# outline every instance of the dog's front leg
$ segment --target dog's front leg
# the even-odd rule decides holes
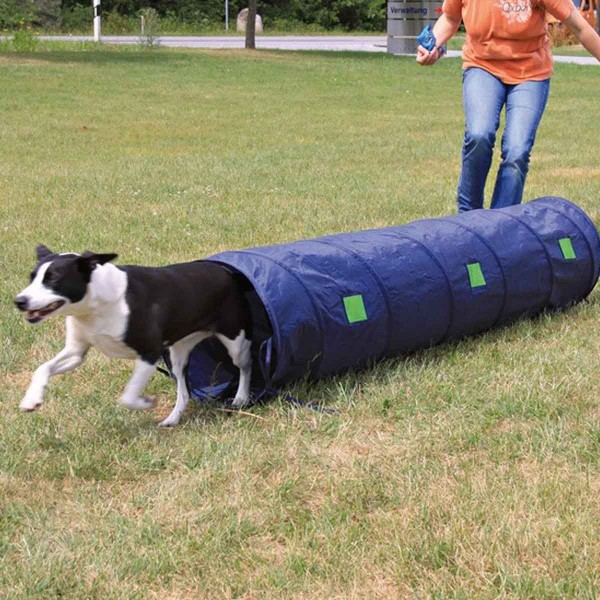
[[[76,327],[67,318],[66,331],[66,338],[65,347],[52,359],[38,367],[34,373],[29,387],[25,395],[20,404],[20,410],[26,412],[30,412],[38,408],[43,402],[44,391],[50,378],[55,375],[67,372],[76,368],[82,363],[88,350],[90,345],[80,334]]]
[[[133,373],[120,400],[123,405],[132,410],[144,410],[154,407],[153,402],[142,396],[143,391],[154,373],[156,369],[156,363],[148,362],[139,358],[136,362]]]

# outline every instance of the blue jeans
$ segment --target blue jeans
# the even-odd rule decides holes
[[[506,104],[506,127],[502,138],[501,153],[502,161],[499,168],[490,208],[497,208],[521,203],[525,181],[529,166],[529,160],[537,129],[541,120],[549,94],[550,80],[526,82],[514,85],[506,84],[485,70],[478,68],[469,68],[463,72],[463,104],[465,115],[465,133],[462,152],[462,165],[458,188],[458,211],[462,212],[483,207],[485,184],[490,167],[502,109]]]

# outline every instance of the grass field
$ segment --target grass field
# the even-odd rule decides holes
[[[79,370],[51,381],[43,408],[34,414],[19,414],[18,404],[34,368],[62,347],[62,322],[28,326],[12,308],[12,298],[26,283],[36,242],[58,250],[118,251],[123,263],[160,264],[197,258],[222,250],[392,224],[454,212],[462,130],[459,61],[449,59],[426,71],[410,60],[378,55],[320,53],[139,51],[70,46],[68,50],[43,49],[30,55],[0,54],[1,183],[0,442],[0,598],[86,599],[289,598],[596,598],[600,584],[600,473],[599,292],[578,307],[315,384],[299,383],[293,393],[337,410],[333,416],[296,408],[280,400],[239,415],[213,406],[194,406],[175,430],[156,429],[174,402],[174,385],[157,375],[149,386],[158,408],[143,414],[126,411],[115,403],[130,374],[131,363],[107,360],[94,351]],[[597,163],[599,70],[559,64],[536,146],[525,196],[562,195],[580,204],[600,225],[600,168]]]

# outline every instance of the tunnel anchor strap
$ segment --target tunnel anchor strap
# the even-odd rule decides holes
[[[273,386],[272,381],[272,372],[273,342],[271,336],[261,344],[259,355],[259,363],[262,375],[265,382],[265,388],[258,393],[253,403],[258,403],[267,398],[281,396],[288,402],[297,406],[305,408],[324,414],[336,414],[337,410],[323,407],[318,404],[300,399]]]

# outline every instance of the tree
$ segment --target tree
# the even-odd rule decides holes
[[[61,23],[61,4],[60,0],[36,0],[34,3],[34,9],[35,13],[34,24],[42,27],[47,30],[52,29],[57,29]]]
[[[255,29],[257,9],[257,0],[248,0],[248,12],[246,25],[245,42],[245,49],[255,49]]]

